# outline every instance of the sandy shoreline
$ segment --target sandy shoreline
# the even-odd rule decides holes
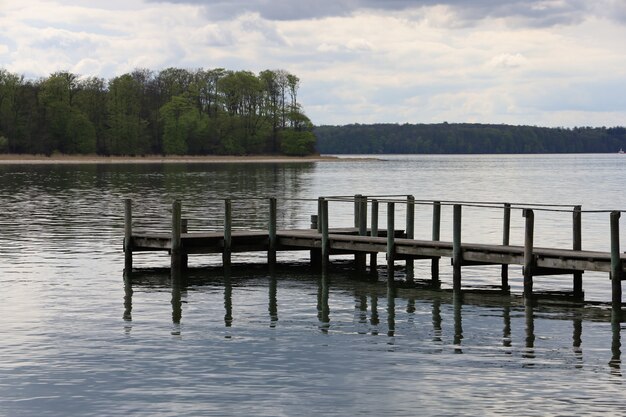
[[[83,155],[54,155],[50,156],[40,155],[32,155],[2,154],[0,157],[0,165],[16,164],[131,164],[154,163],[300,163],[345,161],[351,159],[344,159],[333,156],[314,156],[300,157],[278,156],[271,155],[265,156],[221,156],[217,155],[203,156],[142,156],[138,157]]]

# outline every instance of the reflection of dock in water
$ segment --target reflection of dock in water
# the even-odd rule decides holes
[[[231,254],[239,252],[266,252],[268,266],[276,266],[276,254],[280,251],[309,251],[312,266],[326,272],[331,265],[331,255],[353,255],[356,271],[365,277],[367,256],[370,255],[370,272],[376,273],[378,254],[386,254],[388,283],[391,287],[400,285],[395,278],[395,262],[399,260],[406,262],[406,281],[403,285],[414,286],[414,261],[427,259],[431,264],[431,278],[427,283],[434,288],[440,287],[439,264],[441,258],[449,258],[452,265],[452,286],[455,293],[467,289],[462,286],[462,267],[497,265],[501,267],[499,291],[509,293],[509,265],[522,265],[524,296],[530,300],[539,294],[534,289],[534,278],[546,275],[572,275],[572,292],[554,294],[583,300],[583,273],[587,271],[608,272],[610,277],[613,309],[619,317],[622,309],[622,281],[626,275],[626,254],[620,252],[619,233],[620,211],[610,211],[611,252],[582,250],[582,206],[526,205],[504,203],[420,201],[411,196],[401,200],[394,196],[368,197],[359,195],[349,198],[344,197],[322,197],[317,200],[318,212],[312,219],[311,229],[284,230],[278,229],[277,218],[278,203],[275,198],[268,199],[267,230],[232,230],[232,200],[224,200],[223,231],[195,232],[188,230],[188,222],[182,219],[181,201],[175,201],[172,207],[171,231],[167,233],[141,232],[133,231],[131,200],[125,200],[125,237],[126,271],[132,271],[133,254],[137,252],[166,251],[170,254],[172,270],[184,270],[187,266],[189,254],[221,254],[224,267],[231,266]],[[502,244],[485,244],[471,243],[462,238],[462,210],[464,206],[503,211]],[[566,212],[572,215],[571,227],[573,239],[571,248],[543,248],[534,246],[534,211]],[[354,226],[340,228],[330,228],[329,202],[354,204]],[[432,206],[432,240],[415,240],[415,208],[418,204]],[[513,210],[521,211],[525,219],[524,246],[510,245],[511,214]],[[441,241],[441,207],[447,205],[452,207],[452,241]],[[402,204],[405,209],[406,221],[402,229],[396,229],[395,204]],[[379,228],[379,205],[386,202],[387,228]],[[368,211],[371,216],[368,226]]]
[[[575,367],[584,367],[583,331],[585,323],[611,323],[611,357],[607,359],[611,374],[621,375],[621,327],[608,305],[589,305],[580,309],[580,303],[568,301],[538,304],[534,301],[512,295],[505,297],[500,295],[479,293],[461,293],[420,288],[393,288],[382,282],[358,282],[346,279],[331,280],[330,275],[299,271],[297,279],[288,271],[277,272],[241,267],[232,269],[192,270],[187,273],[165,270],[138,270],[131,276],[125,275],[124,320],[132,322],[133,288],[171,290],[173,334],[179,335],[184,306],[189,302],[187,288],[191,285],[196,289],[204,287],[221,288],[223,292],[223,326],[230,329],[237,320],[237,308],[232,299],[238,288],[249,290],[250,286],[267,287],[267,313],[269,328],[275,328],[282,318],[277,295],[280,286],[296,282],[316,289],[317,302],[310,311],[310,317],[317,319],[319,331],[327,334],[346,327],[334,317],[330,293],[354,298],[353,324],[356,334],[388,337],[390,346],[395,344],[395,337],[424,337],[433,352],[464,353],[464,340],[469,339],[467,350],[477,349],[473,333],[486,332],[482,321],[485,317],[500,318],[500,337],[493,337],[498,328],[489,329],[490,338],[486,343],[498,341],[496,345],[478,346],[491,351],[498,348],[504,355],[518,354],[523,360],[523,366],[532,367],[542,360],[548,349],[544,344],[546,339],[567,337],[563,334],[554,335],[543,329],[543,334],[536,335],[535,323],[537,319],[558,322],[571,321],[571,360]],[[424,320],[425,307],[430,305],[430,320]],[[407,334],[407,328],[419,328],[417,335]],[[422,316],[418,327],[416,312]],[[233,282],[239,283],[233,288]]]

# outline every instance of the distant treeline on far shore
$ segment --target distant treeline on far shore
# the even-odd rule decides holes
[[[463,154],[548,153],[614,153],[622,149],[626,150],[626,127],[596,128],[589,127],[557,128],[487,124],[462,124],[442,123],[440,124],[355,124],[340,126],[320,126],[315,128],[314,132],[317,138],[317,148],[320,153],[327,154]]]
[[[58,72],[37,80],[27,80],[22,76],[0,68],[0,153],[134,155],[158,154],[167,155],[201,155],[216,154],[239,155],[267,154],[307,155],[315,152],[315,138],[312,132],[313,125],[304,113],[297,98],[300,81],[298,77],[283,70],[265,70],[257,74],[247,71],[233,71],[220,68],[192,70],[169,68],[156,72],[142,68],[107,80],[96,77],[84,77],[68,72]]]

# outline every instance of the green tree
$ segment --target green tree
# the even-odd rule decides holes
[[[79,111],[72,111],[69,116],[68,123],[67,122],[64,152],[71,154],[75,153],[82,154],[90,154],[96,152],[96,129],[86,115]]]
[[[303,156],[313,154],[316,140],[315,135],[309,131],[303,131],[285,130],[280,133],[281,146],[281,150],[285,155],[298,156]]]
[[[181,155],[188,153],[188,142],[195,134],[198,129],[200,114],[197,109],[193,105],[188,97],[182,96],[174,96],[170,101],[161,108],[161,115],[164,121],[163,150],[165,154],[176,154]]]
[[[6,150],[8,151],[12,149],[19,138],[19,116],[17,103],[24,78],[0,68],[0,135],[5,135],[6,142]]]
[[[107,153],[121,155],[142,155],[148,153],[150,149],[147,132],[148,123],[140,117],[141,103],[141,86],[129,73],[115,78],[109,82],[109,91],[107,103],[107,121],[109,128],[107,132]]]
[[[78,89],[74,96],[72,108],[73,120],[71,120],[74,131],[80,124],[87,130],[91,131],[91,128],[84,126],[84,119],[80,116],[76,116],[76,109],[80,111],[92,124],[96,142],[95,149],[88,151],[84,151],[81,153],[88,153],[95,152],[102,153],[106,152],[106,144],[105,140],[106,128],[106,112],[102,110],[107,108],[107,94],[106,83],[104,79],[95,77],[89,77],[78,81]],[[91,149],[92,145],[84,146],[84,149]]]

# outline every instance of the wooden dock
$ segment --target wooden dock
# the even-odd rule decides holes
[[[328,268],[332,254],[354,255],[357,270],[366,271],[366,257],[370,254],[370,269],[376,269],[377,254],[386,253],[389,285],[394,285],[394,264],[397,259],[407,261],[407,272],[412,271],[414,260],[431,260],[431,283],[436,287],[439,283],[439,263],[441,258],[450,258],[453,269],[453,291],[462,291],[462,267],[477,265],[501,265],[501,291],[509,291],[508,265],[519,265],[523,267],[524,297],[533,297],[533,276],[571,274],[573,278],[572,297],[583,298],[582,276],[585,271],[607,272],[610,276],[613,309],[622,312],[622,281],[626,275],[626,254],[620,252],[619,233],[620,211],[607,212],[610,218],[611,250],[607,252],[582,250],[581,227],[581,206],[572,206],[573,247],[560,249],[534,247],[534,208],[513,207],[522,211],[525,221],[524,246],[509,245],[511,204],[503,203],[503,235],[501,245],[472,243],[463,240],[461,234],[462,206],[481,206],[481,203],[429,202],[433,209],[432,240],[419,240],[414,238],[414,209],[416,201],[411,195],[405,200],[387,200],[357,195],[354,199],[354,227],[328,228],[328,203],[332,198],[318,198],[318,215],[313,215],[311,229],[279,230],[276,223],[277,200],[273,198],[269,199],[268,230],[232,230],[232,205],[229,199],[224,200],[224,229],[218,232],[189,232],[181,214],[181,202],[177,200],[172,204],[172,225],[170,233],[133,232],[132,202],[125,199],[125,230],[124,247],[127,271],[132,271],[133,252],[167,251],[171,258],[171,267],[177,269],[186,268],[188,254],[221,254],[225,266],[230,265],[232,252],[267,252],[268,265],[275,265],[277,251],[310,251],[311,264],[322,269]],[[453,205],[453,241],[440,241],[441,204]],[[402,230],[395,227],[395,204],[406,204],[406,222]],[[385,230],[378,227],[378,207],[381,202],[387,203],[387,222]],[[367,223],[368,207],[372,216],[369,227]]]

